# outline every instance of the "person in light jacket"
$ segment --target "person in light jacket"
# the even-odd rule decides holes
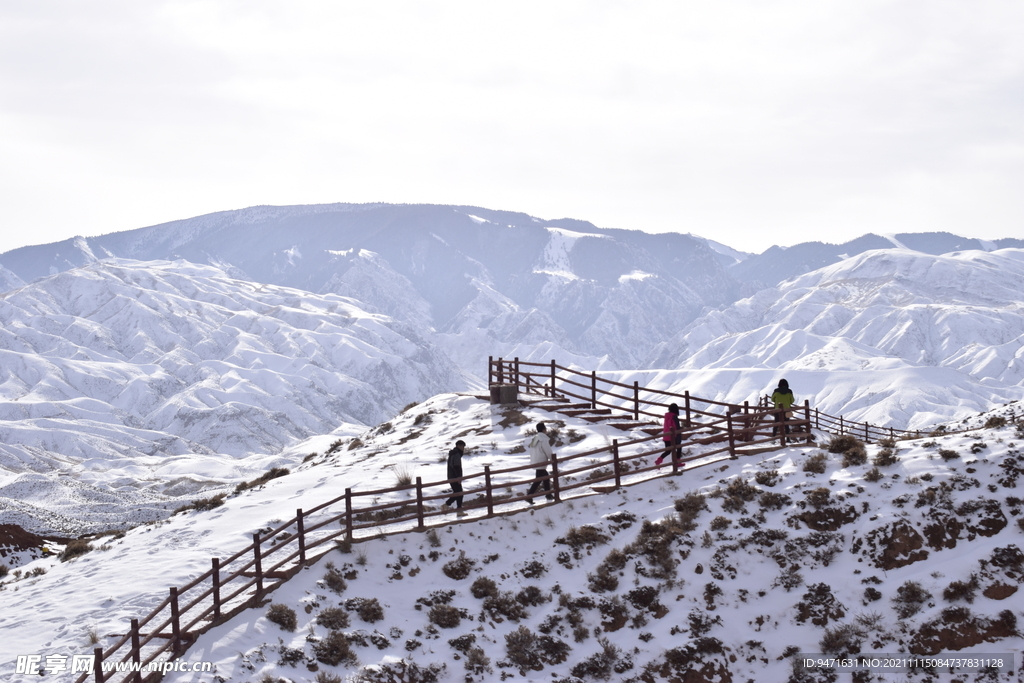
[[[527,447],[530,457],[530,462],[534,467],[536,476],[527,493],[527,503],[534,504],[533,495],[543,483],[547,500],[553,500],[554,496],[550,493],[552,486],[547,468],[553,457],[550,440],[546,432],[546,428],[543,422],[538,422],[537,427],[537,433],[530,438]]]

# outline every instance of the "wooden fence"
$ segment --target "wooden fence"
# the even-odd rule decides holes
[[[559,365],[553,359],[549,364],[489,357],[488,385],[508,384],[516,386],[519,392],[554,399],[573,399],[588,404],[591,409],[607,409],[619,411],[636,421],[648,419],[659,423],[669,404],[679,404],[684,425],[710,420],[713,424],[725,415],[740,413],[749,417],[748,422],[765,422],[775,413],[769,408],[769,397],[761,397],[752,407],[747,400],[742,403],[727,403],[691,396],[688,390],[680,394],[641,386],[635,381],[630,385],[599,377],[595,371],[583,372]],[[924,433],[874,425],[866,422],[856,422],[822,412],[805,401],[804,406],[795,408],[797,413],[803,412],[803,418],[816,429],[839,435],[850,434],[869,443],[884,439],[905,439],[920,438]]]
[[[365,491],[345,490],[345,494],[308,510],[297,509],[295,517],[271,529],[253,534],[252,544],[227,558],[212,558],[210,569],[183,586],[169,588],[168,595],[148,616],[130,621],[129,630],[108,648],[95,647],[92,675],[97,683],[117,680],[135,683],[160,680],[160,672],[145,670],[150,664],[179,658],[201,633],[247,609],[260,605],[265,597],[306,566],[339,546],[388,534],[419,531],[483,519],[524,508],[527,486],[534,481],[534,466],[529,465],[493,470],[489,467],[463,478],[466,517],[452,519],[453,513],[440,508],[440,502],[452,495],[449,480],[423,482],[421,476],[408,485]],[[807,403],[782,424],[775,421],[775,411],[761,405],[731,404],[633,385],[625,385],[558,365],[489,359],[489,384],[513,384],[522,392],[552,399],[584,401],[592,409],[609,409],[627,412],[633,420],[661,419],[669,402],[680,405],[682,429],[675,435],[685,444],[722,445],[670,461],[670,473],[677,474],[683,465],[697,459],[735,458],[760,447],[782,447],[789,440],[810,438],[810,427],[871,438],[903,438],[914,433],[849,422],[811,409]],[[550,479],[554,500],[592,493],[595,486],[614,488],[660,475],[660,470],[646,458],[667,452],[661,434],[625,441],[612,440],[611,445],[567,457],[553,457]],[[768,429],[786,425],[794,431],[788,438],[783,428],[776,437]],[[84,683],[91,675],[84,672],[75,683]],[[122,671],[104,672],[104,667],[121,667]],[[124,671],[133,664],[142,671]]]

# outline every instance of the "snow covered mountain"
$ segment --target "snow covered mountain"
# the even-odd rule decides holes
[[[680,369],[670,382],[711,391],[718,386],[721,396],[765,392],[784,374],[801,398],[824,410],[877,424],[916,428],[988,409],[993,403],[1024,398],[1024,300],[1020,283],[1024,281],[1024,250],[973,251],[934,256],[902,248],[867,252],[768,289],[721,310],[710,311],[660,347],[648,366]],[[836,381],[844,373],[857,381]]]
[[[704,240],[677,234],[652,235],[636,231],[600,229],[584,221],[566,219],[545,221],[524,214],[473,207],[418,205],[333,205],[262,207],[217,213],[136,230],[19,249],[0,255],[0,265],[10,271],[7,282],[28,281],[111,256],[148,261],[178,259],[216,266],[235,277],[322,293],[336,293],[358,299],[366,308],[444,335],[475,335],[482,343],[472,358],[454,339],[463,368],[479,374],[487,355],[513,351],[524,338],[555,342],[561,351],[598,358],[606,355],[622,367],[634,366],[659,342],[693,319],[706,307],[731,303],[739,293],[736,284]]]
[[[165,516],[168,497],[191,494],[204,487],[236,481],[267,466],[285,447],[312,436],[379,423],[409,403],[472,382],[410,325],[363,311],[353,299],[231,279],[221,269],[182,262],[145,262],[107,260],[61,273],[3,294],[0,305],[0,521],[53,532],[116,527]],[[83,502],[108,501],[104,513],[87,512]]]
[[[819,242],[800,243],[789,247],[774,246],[760,254],[730,264],[729,269],[731,275],[748,285],[751,291],[773,286],[783,281],[838,263],[843,260],[873,250],[897,248],[910,250],[932,255],[939,255],[960,251],[977,250],[990,251],[1008,248],[1024,248],[1024,240],[1009,238],[987,241],[963,237],[943,232],[926,233],[904,233],[882,236],[869,233],[843,244],[831,244]]]

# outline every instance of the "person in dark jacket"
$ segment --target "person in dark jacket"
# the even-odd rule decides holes
[[[795,399],[786,379],[780,379],[778,386],[772,395],[771,399],[774,405],[776,411],[775,416],[776,424],[773,429],[773,436],[777,435],[780,428],[780,424],[786,420],[786,413],[790,411],[795,402]],[[785,433],[791,433],[788,424],[785,428]]]
[[[442,507],[444,509],[451,509],[451,505],[455,505],[456,509],[461,510],[463,503],[463,496],[459,495],[463,490],[461,479],[463,478],[462,461],[465,445],[464,441],[458,439],[454,448],[449,451],[447,459],[447,476],[452,489],[453,495],[446,501]]]
[[[674,463],[679,467],[682,455],[681,443],[682,435],[678,433],[681,427],[679,419],[680,408],[676,403],[672,403],[664,416],[663,423],[663,440],[665,447],[664,453],[656,459],[655,464],[660,467],[664,459],[672,454]]]

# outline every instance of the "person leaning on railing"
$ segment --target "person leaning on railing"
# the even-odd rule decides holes
[[[780,424],[792,415],[790,411],[795,402],[795,398],[786,379],[780,379],[778,386],[773,393],[771,398],[776,412],[775,417],[776,424],[773,429],[773,436],[778,435]],[[790,428],[786,424],[785,429],[786,434],[790,434]]]

